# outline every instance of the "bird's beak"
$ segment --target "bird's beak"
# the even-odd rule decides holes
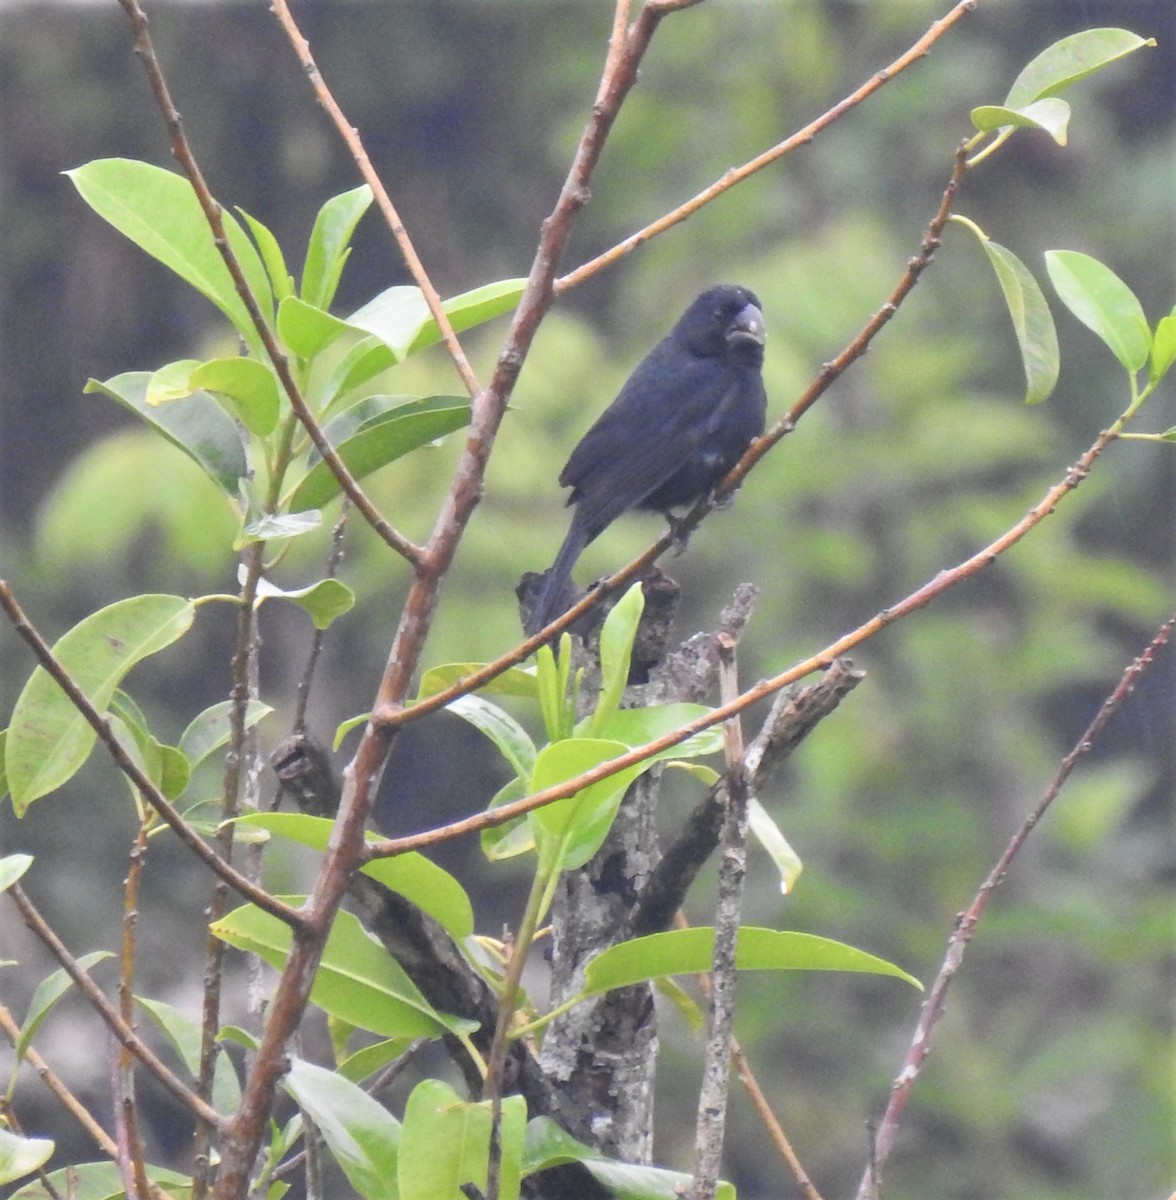
[[[726,335],[728,343],[732,345],[745,344],[764,345],[766,338],[766,331],[762,312],[756,305],[748,303],[736,315],[729,326]]]

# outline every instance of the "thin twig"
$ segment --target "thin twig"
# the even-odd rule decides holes
[[[326,630],[315,627],[305,667],[297,685],[297,701],[291,731],[293,735],[306,734],[306,717],[314,675],[324,642]],[[338,517],[332,531],[331,546],[326,565],[326,578],[336,578],[344,555],[344,543],[350,509],[349,501],[345,497]]]
[[[49,1066],[43,1057],[31,1046],[26,1046],[21,1055],[33,1068],[49,1091],[94,1141],[101,1152],[113,1161],[117,1155],[117,1146],[115,1142],[89,1111]],[[14,1047],[19,1043],[21,1031],[7,1008],[0,1003],[0,1028]]]
[[[726,1120],[736,979],[736,953],[745,887],[749,781],[746,772],[740,716],[735,715],[723,724],[727,799],[724,822],[716,908],[703,1075],[698,1100],[695,1141],[694,1200],[713,1200],[718,1182]],[[739,694],[734,638],[724,634],[718,639],[721,702],[730,704]]]
[[[444,309],[442,300],[423,265],[407,231],[364,147],[358,131],[348,120],[322,76],[312,54],[309,43],[298,27],[285,0],[272,0],[270,7],[290,42],[321,106],[325,109],[351,154],[361,175],[372,191],[373,196],[400,250],[406,266],[420,290],[437,325],[455,367],[471,397],[477,396],[482,389]]]
[[[416,566],[373,707],[373,715],[348,766],[331,845],[302,913],[304,923],[295,932],[291,953],[274,992],[265,1029],[245,1085],[241,1105],[224,1136],[215,1200],[237,1200],[247,1191],[249,1175],[264,1133],[278,1082],[284,1070],[283,1049],[304,1010],[330,924],[347,889],[349,878],[363,855],[365,827],[377,782],[396,734],[386,718],[403,707],[430,628],[441,585],[482,492],[486,466],[512,390],[539,323],[552,300],[552,282],[574,218],[587,199],[589,180],[620,106],[636,78],[637,66],[664,12],[648,3],[626,37],[625,52],[610,59],[602,78],[600,91],[552,215],[545,221],[529,277],[489,386],[472,400],[470,430],[451,487]]]
[[[794,150],[807,144],[851,109],[862,103],[895,77],[929,53],[933,45],[961,19],[975,8],[979,0],[960,0],[947,15],[933,23],[923,36],[887,67],[875,73],[862,85],[813,121],[781,142],[738,167],[730,169],[719,179],[693,197],[611,248],[556,280],[554,286],[556,295],[561,295],[632,252],[648,241],[683,221],[727,191]]]
[[[1129,665],[1096,714],[1064,759],[1038,802],[1014,834],[966,910],[958,918],[948,942],[945,958],[924,1002],[903,1068],[893,1082],[888,1104],[873,1141],[872,1161],[860,1183],[856,1200],[877,1200],[881,1168],[885,1165],[912,1090],[931,1049],[934,1031],[945,1010],[947,993],[969,943],[993,893],[1006,874],[1012,862],[1077,765],[1086,757],[1114,714],[1122,707],[1142,674],[1149,668],[1157,652],[1167,644],[1176,620],[1175,613],[1161,627],[1138,657]]]
[[[329,442],[305,400],[290,368],[288,360],[251,290],[227,238],[221,208],[209,189],[183,130],[181,117],[172,100],[149,34],[147,18],[137,0],[118,0],[129,19],[135,39],[135,51],[143,65],[158,106],[169,130],[173,154],[190,182],[213,235],[214,243],[228,270],[236,290],[272,363],[294,412],[343,491],[386,544],[412,564],[419,564],[421,549],[398,532],[383,518]]]
[[[183,1084],[140,1038],[133,1028],[126,1023],[89,974],[69,951],[33,904],[19,884],[12,884],[7,892],[29,928],[51,952],[110,1031],[187,1110],[219,1126],[223,1120],[209,1105]]]
[[[121,771],[189,849],[207,866],[243,897],[290,926],[297,927],[301,920],[298,911],[281,902],[238,872],[207,845],[124,748],[114,735],[107,719],[93,704],[58,660],[45,640],[23,611],[7,581],[0,579],[0,606],[8,616],[17,632],[30,647],[41,665],[62,689],[80,714],[92,728]]]
[[[874,337],[894,315],[933,258],[967,167],[962,147],[957,152],[951,177],[942,195],[938,209],[925,230],[918,252],[911,258],[892,292],[841,352],[826,364],[785,415],[749,447],[740,461],[715,489],[712,497],[701,502],[640,555],[591,590],[584,598],[541,631],[451,686],[412,705],[380,713],[378,720],[394,729],[443,708],[457,698],[474,691],[513,666],[523,662],[554,634],[574,624],[583,614],[641,574],[678,541],[680,535],[694,529],[719,500],[731,495],[754,466],[773,446],[794,429],[803,415],[845,370],[866,352]]]
[[[730,717],[844,655],[899,620],[929,605],[934,599],[993,565],[999,556],[1012,547],[1053,512],[1064,497],[1079,485],[1103,450],[1117,437],[1121,421],[1104,431],[1066,473],[1023,518],[987,546],[952,568],[944,569],[922,587],[782,673],[754,685],[733,702],[719,706],[655,740],[635,748],[569,780],[513,802],[416,834],[367,844],[363,849],[365,859],[388,857],[503,824],[523,814],[570,795],[629,766],[634,765]]]

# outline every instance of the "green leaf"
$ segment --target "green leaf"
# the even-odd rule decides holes
[[[679,1200],[693,1193],[693,1177],[660,1168],[628,1164],[605,1158],[600,1152],[579,1143],[548,1117],[538,1117],[527,1124],[524,1156],[524,1176],[555,1166],[570,1163],[580,1163],[617,1200]],[[716,1200],[736,1200],[735,1188],[728,1182],[720,1181],[716,1189]]]
[[[350,331],[351,327],[344,321],[319,308],[314,306],[291,294],[279,303],[277,318],[277,332],[283,343],[294,353],[304,358],[313,358],[341,335]]]
[[[803,868],[802,862],[785,837],[774,820],[759,801],[752,797],[748,804],[748,814],[749,830],[769,856],[779,873],[781,890],[785,895],[791,892]]]
[[[402,1055],[411,1046],[411,1041],[404,1039],[384,1039],[370,1045],[363,1047],[339,1061],[336,1070],[346,1078],[357,1084],[374,1075]]]
[[[201,1055],[202,1033],[200,1024],[169,1004],[148,998],[135,996],[136,1003],[145,1011],[164,1034],[194,1079],[199,1076]],[[218,1052],[214,1068],[212,1104],[220,1113],[233,1114],[239,1106],[241,1095],[239,1083],[231,1062],[223,1052]]]
[[[517,721],[502,709],[478,695],[471,694],[456,699],[446,706],[446,710],[467,721],[491,740],[503,755],[518,776],[529,777],[534,765],[537,750],[529,735]]]
[[[396,356],[377,338],[371,335],[365,335],[357,338],[330,371],[326,378],[314,388],[314,406],[317,411],[326,411],[338,400],[349,395],[352,390],[394,365]]]
[[[476,1023],[434,1011],[396,961],[366,933],[354,915],[344,911],[337,914],[311,994],[311,1000],[329,1014],[387,1038],[439,1037],[447,1033],[462,1035],[477,1027]],[[214,935],[243,951],[255,953],[276,969],[283,968],[291,943],[290,930],[284,923],[248,903],[236,909],[210,927]]]
[[[1150,357],[1149,380],[1153,385],[1161,380],[1176,360],[1176,307],[1172,312],[1158,322],[1152,342]]]
[[[665,976],[709,972],[712,965],[714,930],[707,926],[654,934],[614,945],[597,956],[587,965],[583,998]],[[922,991],[920,981],[891,963],[845,944],[808,934],[744,926],[739,932],[736,954],[736,969],[801,970],[835,970],[879,974],[903,979]]]
[[[337,454],[356,478],[361,479],[379,468],[468,424],[470,417],[470,402],[459,397],[436,396],[407,405],[364,427],[359,432],[336,447]],[[318,509],[339,494],[339,485],[326,463],[320,460],[308,472],[294,490],[288,505],[295,510]]]
[[[351,610],[355,602],[354,592],[339,580],[332,578],[324,579],[300,589],[284,591],[263,577],[259,580],[258,595],[259,601],[268,598],[281,598],[293,602],[310,614],[316,629],[326,629],[340,616]]]
[[[14,1051],[15,1062],[19,1063],[35,1037],[40,1027],[59,1001],[73,985],[73,981],[63,969],[58,969],[39,983],[33,994]],[[101,961],[114,956],[108,951],[96,951],[80,957],[77,962],[81,969],[88,972],[91,967]]]
[[[56,1144],[48,1139],[22,1137],[0,1127],[0,1184],[10,1183],[37,1170],[52,1156]],[[517,1195],[517,1186],[514,1195]]]
[[[1055,387],[1060,369],[1060,354],[1055,326],[1043,293],[1035,279],[1014,253],[982,236],[981,243],[999,282],[1011,317],[1026,377],[1025,404],[1035,404],[1047,399]]]
[[[467,1103],[443,1080],[426,1079],[417,1084],[407,1101],[400,1145],[398,1177],[401,1200],[438,1200],[461,1197],[460,1185],[472,1183],[480,1190],[485,1188],[492,1116],[490,1102]],[[498,1193],[501,1200],[518,1200],[526,1122],[526,1103],[520,1095],[503,1098],[499,1134],[501,1170]]]
[[[99,711],[105,709],[122,680],[134,665],[176,641],[192,624],[195,608],[189,600],[169,595],[144,595],[117,602],[84,619],[54,645],[54,655]],[[97,735],[44,668],[38,667],[22,691],[14,709],[5,748],[5,767],[15,811],[21,816],[31,802],[61,786],[75,774],[87,757]]]
[[[267,437],[275,428],[279,417],[280,397],[278,382],[274,371],[256,359],[240,356],[207,361],[191,372],[189,383],[190,390],[203,390],[225,398],[228,402],[231,414],[241,421],[250,432],[260,437]]]
[[[201,364],[198,359],[184,359],[166,364],[152,373],[148,381],[144,397],[144,402],[148,408],[153,408],[179,400],[191,395],[194,390],[190,382],[191,373]]]
[[[443,302],[442,306],[455,332],[460,333],[514,309],[526,286],[526,278],[516,278],[489,283]],[[441,341],[440,331],[431,315],[426,315],[424,322],[400,358]]]
[[[223,701],[206,708],[192,720],[181,736],[178,749],[184,754],[193,770],[207,757],[221,747],[228,744],[230,736],[230,715],[234,704],[230,701]],[[252,698],[247,702],[245,722],[247,728],[252,728],[260,721],[274,711],[272,707]]]
[[[560,870],[573,869],[586,863],[600,847],[610,828],[626,789],[650,764],[642,763],[628,767],[568,797],[535,810],[529,815],[535,825],[561,844]],[[542,791],[572,778],[626,752],[628,748],[623,743],[600,739],[569,738],[545,746],[537,756],[530,786],[532,792]]]
[[[422,854],[410,852],[394,857],[374,860],[363,865],[360,871],[411,901],[438,922],[457,941],[462,941],[473,933],[474,923],[473,911],[468,895],[457,880]],[[236,824],[263,829],[275,835],[322,852],[327,849],[334,826],[333,820],[297,813],[252,813],[235,819]],[[369,832],[367,840],[374,843],[381,840],[378,834]]]
[[[511,667],[477,689],[479,695],[509,695],[534,700],[539,692],[534,668]],[[422,676],[418,690],[416,703],[441,692],[467,678],[487,664],[476,662],[460,662],[439,665],[428,670]]]
[[[639,582],[632,585],[610,611],[601,630],[600,643],[601,684],[595,708],[585,732],[588,737],[604,737],[603,728],[616,711],[628,681],[632,648],[644,607],[643,585]]]
[[[535,851],[534,830],[527,816],[521,815],[503,824],[485,828],[480,833],[481,848],[487,859],[492,862],[501,861]],[[495,795],[487,807],[488,811],[526,797],[528,778],[516,777],[503,786]]]
[[[107,221],[147,253],[170,268],[214,303],[255,350],[260,349],[256,331],[215,243],[204,213],[188,180],[176,173],[134,160],[113,158],[93,161],[66,173],[86,202]],[[222,212],[228,241],[264,314],[270,300],[270,288],[263,264],[244,231],[228,212]]]
[[[628,748],[635,748],[657,739],[687,723],[714,711],[708,706],[684,703],[675,703],[634,709],[621,709],[614,712],[601,731],[602,737],[624,743]],[[654,756],[650,761],[657,761],[671,755],[676,758],[693,758],[721,752],[723,748],[722,726],[715,725]]]
[[[261,256],[274,297],[279,302],[292,293],[294,284],[287,268],[282,250],[275,236],[265,225],[237,205],[237,211],[245,221]]]
[[[1073,84],[1142,47],[1155,45],[1155,39],[1144,39],[1126,29],[1098,28],[1081,32],[1062,39],[1048,47],[1028,63],[1017,76],[1004,103],[1007,108],[1018,109],[1038,99],[1056,95]]]
[[[1022,108],[1011,108],[1000,106],[981,106],[972,110],[970,116],[975,128],[983,133],[1007,127],[1023,127],[1036,128],[1047,132],[1059,146],[1067,145],[1067,130],[1071,109],[1067,102],[1054,98],[1046,98],[1029,103]]]
[[[1074,315],[1104,341],[1127,371],[1132,375],[1147,363],[1151,347],[1151,333],[1145,316],[1137,297],[1110,268],[1088,255],[1079,252],[1056,250],[1045,253],[1047,269],[1058,295]]]
[[[47,1176],[48,1188],[40,1181],[29,1184],[12,1195],[10,1200],[125,1200],[125,1190],[120,1168],[116,1163],[105,1161],[75,1164],[52,1172]],[[192,1177],[149,1164],[146,1168],[147,1176],[177,1200],[190,1194]]]
[[[102,382],[90,378],[83,390],[87,393],[99,392],[121,403],[142,418],[166,439],[190,457],[234,500],[238,497],[239,481],[246,476],[248,469],[242,441],[236,425],[211,395],[200,392],[158,407],[147,404],[146,391],[152,375],[148,372],[128,372]]]
[[[372,202],[372,192],[367,183],[328,200],[319,211],[309,240],[300,291],[302,301],[322,309],[328,309],[333,299],[342,264],[356,226]]]
[[[22,878],[34,861],[33,856],[21,853],[16,853],[0,858],[0,892],[6,891]]]
[[[393,1116],[360,1088],[337,1073],[293,1057],[281,1084],[317,1128],[331,1153],[356,1191],[367,1200],[397,1200],[396,1177],[401,1128]]]

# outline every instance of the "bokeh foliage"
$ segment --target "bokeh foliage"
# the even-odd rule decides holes
[[[1025,60],[1053,39],[1091,24],[1124,25],[1161,43],[1078,96],[1070,146],[1026,133],[970,178],[958,206],[1043,276],[1041,252],[1059,246],[1097,254],[1133,286],[1153,320],[1173,303],[1173,11],[1165,2],[1005,3],[983,5],[934,55],[828,134],[568,298],[542,329],[502,432],[483,503],[447,587],[430,661],[489,659],[518,635],[512,590],[520,572],[545,566],[565,527],[554,475],[575,440],[692,291],[721,277],[751,286],[764,300],[770,336],[766,376],[774,413],[782,410],[893,287],[935,206],[972,106],[1001,96]],[[870,678],[800,754],[768,803],[807,864],[796,894],[782,899],[761,862],[747,916],[753,923],[820,932],[868,948],[928,979],[960,910],[1096,705],[1172,604],[1172,464],[1163,448],[1123,444],[1031,538],[970,584],[875,640],[857,656]],[[1162,663],[1063,798],[1001,890],[967,960],[888,1178],[896,1194],[943,1197],[1151,1197],[1172,1179],[1170,818],[1176,773],[1173,669]],[[118,14],[40,7],[0,16],[4,172],[2,513],[5,568],[50,628],[127,592],[214,586],[234,577],[221,501],[177,455],[116,422],[83,381],[184,356],[234,352],[215,316],[81,214],[60,171],[101,154],[166,159]],[[1009,321],[976,243],[955,228],[900,319],[750,478],[730,511],[716,513],[668,568],[684,585],[683,633],[705,625],[739,579],[756,581],[763,597],[740,655],[744,680],[785,667],[982,545],[1018,517],[1122,408],[1121,377],[1109,353],[1062,315],[1062,386],[1046,407],[1025,409]],[[321,5],[306,29],[447,294],[520,272],[591,98],[608,5]],[[605,157],[571,255],[590,256],[805,121],[883,64],[945,7],[942,3],[713,2],[666,26]],[[220,197],[258,213],[288,246],[303,243],[319,203],[354,182],[263,10],[231,5],[161,9],[156,29],[191,136]],[[741,984],[739,1026],[807,1166],[829,1197],[848,1193],[916,1012],[914,995],[861,979],[780,977]],[[324,729],[367,703],[405,582],[361,529],[352,529],[345,572],[361,603],[333,634],[316,714]],[[497,786],[485,749],[442,719],[403,744],[389,774],[386,805],[399,829],[472,809]],[[24,849],[89,847],[94,874],[65,880],[47,908],[85,950],[111,937],[86,919],[114,896],[127,829],[105,827],[102,795],[77,792],[52,825],[4,821],[5,842]],[[666,1017],[659,1158],[686,1167],[697,1058],[686,1031]],[[227,632],[210,621],[201,641],[145,678],[182,715],[224,691]],[[390,472],[373,493],[411,537],[425,532],[455,451],[442,446]],[[728,1160],[742,1196],[780,1195],[780,1172],[751,1116],[736,1100]],[[343,286],[355,305],[398,278],[388,239],[370,218]],[[280,617],[266,631],[266,680],[278,695],[299,670],[306,626]],[[657,523],[632,517],[590,548],[579,573],[589,579],[645,546]],[[390,378],[396,390],[426,395],[454,389],[435,350]],[[0,635],[0,694],[28,672],[10,632]],[[321,548],[284,564],[292,587],[321,566]],[[168,936],[161,932],[147,970],[168,978]],[[493,330],[470,342],[483,374],[495,351]],[[441,781],[429,769],[439,754],[460,764]],[[1171,384],[1155,404],[1171,425]]]

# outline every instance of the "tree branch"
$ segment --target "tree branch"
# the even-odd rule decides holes
[[[903,1068],[892,1084],[889,1100],[873,1143],[872,1159],[859,1185],[857,1200],[878,1200],[881,1168],[885,1165],[913,1087],[932,1048],[934,1031],[945,1010],[947,993],[969,943],[993,893],[1006,874],[1012,862],[1077,765],[1084,759],[1115,713],[1122,707],[1142,674],[1150,667],[1157,652],[1167,644],[1176,620],[1175,613],[1161,627],[1138,657],[1128,666],[1098,712],[1064,759],[1039,801],[1014,834],[967,909],[958,919],[948,942],[945,958],[924,1002]]]

